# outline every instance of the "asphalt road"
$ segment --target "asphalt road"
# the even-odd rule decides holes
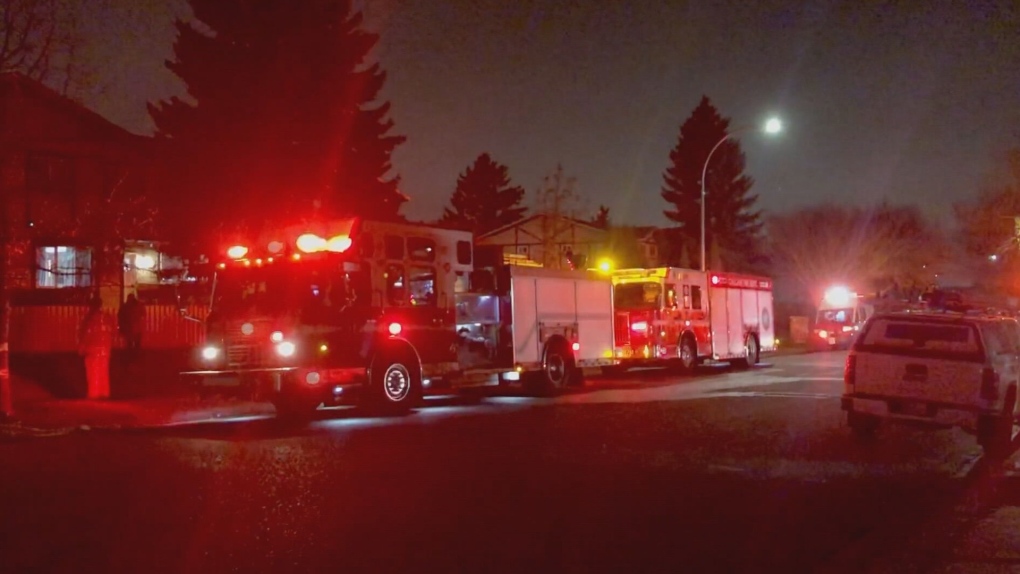
[[[967,473],[981,451],[964,432],[887,428],[874,443],[862,444],[851,438],[839,407],[843,352],[777,357],[773,364],[744,372],[707,369],[692,377],[671,377],[661,373],[632,374],[617,380],[596,380],[588,389],[548,400],[508,395],[474,401],[443,400],[402,418],[368,419],[349,409],[330,412],[306,428],[287,427],[268,419],[152,430],[79,433],[0,445],[0,572],[210,572],[249,571],[410,572],[796,572],[846,569],[862,556],[886,552],[963,494]]]

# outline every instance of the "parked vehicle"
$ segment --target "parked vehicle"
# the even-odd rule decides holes
[[[549,390],[580,382],[580,368],[612,365],[612,284],[608,278],[593,273],[504,266],[501,257],[477,260],[469,233],[428,226],[348,219],[286,229],[256,244],[231,246],[217,270],[205,344],[198,350],[195,368],[184,373],[206,392],[229,390],[270,399],[284,416],[305,416],[322,404],[345,400],[354,391],[365,405],[391,412],[413,408],[430,389],[493,385],[518,379]]]
[[[1009,447],[1017,414],[1017,394],[1020,383],[1020,339],[1016,320],[979,314],[939,312],[900,312],[875,315],[866,322],[846,358],[842,404],[849,426],[856,435],[872,435],[882,422],[905,422],[938,428],[958,426],[974,433],[978,442],[986,451],[998,453]]]
[[[703,361],[727,361],[744,367],[760,362],[761,354],[775,351],[772,281],[768,278],[736,274],[665,267],[653,269],[627,269],[613,272],[615,317],[615,354],[625,368],[655,364],[675,364],[687,372]]]

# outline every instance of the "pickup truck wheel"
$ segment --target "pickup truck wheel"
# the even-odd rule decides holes
[[[854,436],[861,439],[873,437],[880,426],[880,420],[877,416],[856,412],[851,410],[847,412],[847,422]]]
[[[1010,454],[1014,419],[1014,410],[1017,397],[1016,387],[1012,387],[1008,391],[1004,402],[1003,411],[999,416],[984,416],[978,419],[977,428],[977,441],[989,457],[1005,457]]]

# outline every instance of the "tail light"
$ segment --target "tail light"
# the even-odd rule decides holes
[[[852,393],[854,390],[857,366],[857,356],[851,353],[846,358],[844,370],[844,379],[845,389],[847,393]]]
[[[986,366],[982,372],[982,380],[980,393],[980,397],[983,399],[993,400],[998,398],[999,377],[994,368]]]

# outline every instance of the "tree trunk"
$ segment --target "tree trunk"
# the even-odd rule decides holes
[[[9,363],[9,338],[11,310],[9,292],[9,275],[8,271],[10,246],[6,240],[1,240],[0,245],[0,420],[11,418],[14,414]]]

